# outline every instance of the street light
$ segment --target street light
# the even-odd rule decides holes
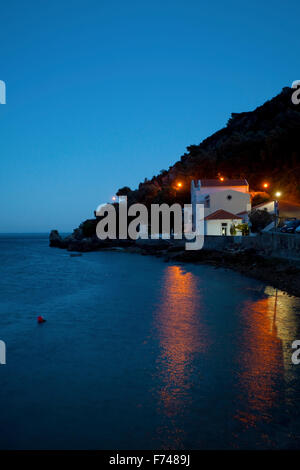
[[[178,182],[177,185],[178,188],[181,188],[182,187],[182,183],[180,182]]]
[[[278,199],[281,197],[282,193],[279,191],[278,190],[275,194],[276,199],[275,202],[275,231],[277,232],[278,225],[279,213],[279,203]]]
[[[263,184],[263,188],[266,189],[270,188],[269,187],[269,182],[268,184],[267,182]]]

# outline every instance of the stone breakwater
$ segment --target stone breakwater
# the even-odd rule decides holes
[[[299,253],[297,249],[300,237],[293,240],[287,235],[274,234],[275,238],[271,236],[243,237],[207,237],[203,249],[198,251],[185,251],[185,240],[108,240],[102,241],[95,236],[87,238],[83,238],[81,233],[75,231],[72,235],[62,238],[57,231],[51,231],[49,242],[51,247],[66,249],[71,252],[83,252],[109,250],[125,251],[145,255],[152,255],[162,258],[165,262],[198,263],[209,264],[218,267],[233,269],[247,276],[252,277],[267,283],[292,295],[300,297],[300,264],[298,260]],[[278,250],[274,249],[274,243]]]

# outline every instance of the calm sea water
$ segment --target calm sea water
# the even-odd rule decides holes
[[[0,338],[7,344],[7,365],[0,365],[0,447],[8,449],[159,449],[297,448],[300,444],[300,367],[291,364],[291,342],[300,338],[300,299],[288,296],[272,288],[233,272],[206,266],[167,264],[157,258],[113,252],[86,253],[81,257],[70,257],[69,252],[49,248],[47,236],[0,236]],[[48,321],[38,326],[36,317],[42,314]]]

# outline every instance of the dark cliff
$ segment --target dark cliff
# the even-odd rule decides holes
[[[206,139],[200,144],[187,147],[187,151],[168,171],[164,170],[158,175],[140,184],[138,189],[133,191],[126,187],[119,189],[118,194],[127,194],[129,202],[157,203],[166,202],[189,202],[190,180],[198,178],[215,178],[219,173],[228,178],[239,178],[246,177],[250,184],[251,188],[258,191],[262,189],[262,182],[266,180],[270,182],[272,187],[283,192],[284,197],[292,201],[300,201],[300,105],[293,105],[291,97],[294,90],[285,87],[280,94],[253,111],[241,113],[233,113],[228,121],[227,126]],[[183,184],[182,189],[176,192],[176,183],[179,179]]]

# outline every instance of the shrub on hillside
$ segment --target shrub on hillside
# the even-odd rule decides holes
[[[251,230],[253,233],[257,233],[261,231],[262,230],[274,220],[274,216],[270,214],[267,210],[263,210],[256,209],[252,210],[249,217],[251,224]]]

